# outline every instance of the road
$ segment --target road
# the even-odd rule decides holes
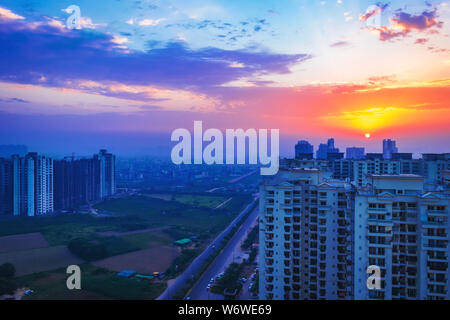
[[[191,300],[223,300],[223,296],[214,294],[205,289],[206,288],[211,278],[215,278],[220,273],[224,271],[229,264],[236,262],[240,263],[243,259],[244,254],[241,249],[241,244],[246,238],[252,227],[256,224],[258,216],[258,206],[256,206],[252,212],[232,238],[223,250],[216,258],[209,267],[197,281],[188,295]]]
[[[249,291],[249,287],[252,282],[254,286],[254,282],[251,279],[251,277],[255,275],[257,273],[253,273],[248,279],[246,283],[243,286],[240,294],[238,298],[238,300],[256,300],[257,298],[256,296],[252,296],[254,295]]]
[[[253,174],[257,172],[257,170],[256,170],[254,171],[253,171],[238,177],[228,181],[231,184],[235,183]]]
[[[197,274],[207,258],[208,258],[219,248],[222,241],[242,219],[253,207],[257,202],[259,198],[255,198],[228,226],[222,233],[218,235],[214,241],[198,256],[194,260],[184,272],[180,274],[177,278],[170,283],[166,289],[158,298],[158,300],[171,300],[178,291],[187,286],[187,281],[194,278],[195,275]],[[252,212],[252,216],[256,213]]]

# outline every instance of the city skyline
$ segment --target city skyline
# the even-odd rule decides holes
[[[104,5],[83,0],[76,3],[81,9],[81,30],[69,30],[65,24],[69,15],[65,10],[71,3],[64,1],[57,4],[50,1],[15,3],[0,1],[0,35],[4,49],[1,53],[3,67],[0,76],[0,115],[2,142],[24,143],[27,136],[37,146],[47,137],[62,150],[64,143],[57,139],[76,140],[81,145],[93,139],[114,143],[121,148],[128,148],[128,141],[116,141],[115,136],[134,137],[134,150],[146,148],[149,143],[167,144],[164,139],[173,129],[187,126],[195,120],[203,120],[205,126],[219,128],[279,128],[282,141],[301,137],[316,144],[323,136],[331,136],[347,145],[368,144],[368,151],[386,136],[402,142],[401,148],[410,152],[445,152],[449,147],[449,110],[445,100],[449,95],[449,52],[448,43],[450,8],[449,1],[394,1],[379,4],[378,10],[371,11],[372,1],[284,1],[278,2],[194,1],[187,4],[180,1],[163,2],[157,1],[117,2]]]

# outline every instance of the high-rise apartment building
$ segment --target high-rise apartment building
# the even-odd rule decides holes
[[[424,178],[416,175],[373,175],[371,179],[370,187],[358,191],[355,201],[354,241],[355,245],[354,252],[355,274],[354,272],[355,299],[450,299],[450,275],[448,267],[449,261],[449,214],[450,200],[449,196],[441,192],[428,192],[424,190]],[[366,268],[371,265],[379,266],[381,273],[381,288],[376,290],[368,290],[366,283],[367,279]]]
[[[38,156],[37,153],[31,152],[24,157],[12,156],[13,168],[13,211],[14,215],[23,215],[30,216],[41,215],[53,212],[53,205],[54,201],[53,196],[53,159],[43,156]]]
[[[11,160],[9,159],[0,158],[0,215],[5,214],[11,214],[13,211],[13,165]]]
[[[300,140],[295,146],[295,159],[303,160],[304,159],[308,160],[312,160],[313,158],[314,147],[307,141],[303,140]]]
[[[425,184],[424,177],[408,174],[382,175],[370,175],[367,186],[356,188],[347,182],[323,179],[321,169],[291,169],[282,168],[277,175],[260,185],[260,238],[259,299],[449,299],[450,273],[448,268],[449,258],[449,222],[450,194],[440,187]],[[381,287],[374,289],[367,288],[368,266],[379,266],[381,274]]]
[[[34,152],[28,153],[24,156],[14,155],[9,159],[0,158],[0,214],[8,214],[28,216],[42,215],[56,211],[71,210],[85,204],[92,203],[113,195],[116,189],[115,156],[102,150],[91,158],[75,159],[74,158],[54,161],[50,157],[41,156]]]
[[[427,178],[429,180],[436,183],[441,183],[443,179],[443,171],[450,171],[450,153],[444,153],[440,154],[422,154],[423,160],[423,173]]]
[[[361,147],[348,147],[350,148],[346,148],[346,159],[353,160],[361,160],[365,158],[365,148]]]
[[[396,143],[394,140],[388,139],[384,139],[383,142],[383,158],[386,159],[391,159],[393,153],[398,153],[398,148],[396,147]]]
[[[316,157],[317,159],[326,160],[329,158],[328,154],[335,154],[339,153],[339,148],[336,148],[334,145],[334,138],[330,138],[329,140],[328,138],[327,144],[320,144],[318,149],[316,153]]]
[[[115,157],[112,153],[108,153],[103,148],[98,155],[94,156],[94,158],[98,158],[100,162],[100,197],[103,198],[111,196],[115,193]]]
[[[361,160],[353,162],[353,174],[352,181],[358,186],[364,186],[369,183],[369,179],[371,175],[389,174],[400,174],[400,161],[382,160],[376,158],[372,160]]]
[[[96,157],[86,159],[68,159],[54,161],[55,171],[54,183],[55,185],[55,210],[67,210],[74,209],[81,205],[94,202],[100,200],[100,160]]]
[[[352,253],[352,200],[353,188],[347,183],[322,180],[322,171],[315,169],[281,169],[274,178],[263,183],[260,188],[260,238],[259,299],[350,299],[352,295],[353,267],[351,261]]]

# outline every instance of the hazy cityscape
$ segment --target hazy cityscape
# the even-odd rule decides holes
[[[12,264],[21,285],[16,289],[26,297],[40,299],[59,298],[61,282],[42,287],[34,282],[48,272],[60,274],[65,264],[78,263],[92,273],[92,282],[102,281],[104,287],[88,289],[83,298],[103,297],[147,299],[191,299],[195,300],[250,299],[270,300],[325,299],[331,300],[376,299],[449,299],[448,247],[450,190],[450,153],[424,155],[414,160],[411,153],[401,153],[392,139],[383,140],[380,153],[365,153],[363,147],[348,147],[345,154],[334,146],[334,139],[330,138],[314,152],[314,146],[301,139],[295,146],[295,159],[282,158],[278,175],[262,177],[256,165],[174,165],[168,160],[150,158],[119,158],[103,149],[91,157],[78,158],[74,155],[56,159],[28,151],[24,145],[0,145],[1,237],[0,263]],[[380,267],[380,288],[370,290],[366,284],[368,266]],[[107,292],[105,288],[119,284],[138,290]],[[77,298],[68,291],[62,297],[69,299]]]

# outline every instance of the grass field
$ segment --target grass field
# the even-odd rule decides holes
[[[175,201],[170,201],[142,196],[129,197],[131,198],[109,200],[96,206],[99,209],[121,214],[138,217],[143,220],[150,226],[167,226],[178,227],[184,230],[188,230],[193,233],[207,232],[212,236],[222,230],[232,219],[249,201],[249,196],[236,196],[230,201],[218,210],[214,210],[206,207],[194,207]]]
[[[27,298],[38,299],[154,299],[165,289],[166,283],[151,283],[117,277],[115,270],[132,269],[141,272],[168,271],[178,266],[172,273],[168,272],[169,277],[181,272],[203,249],[251,200],[248,195],[227,195],[179,194],[167,200],[145,196],[132,196],[125,198],[107,200],[95,206],[105,215],[95,217],[90,215],[67,215],[40,217],[0,217],[0,263],[11,262],[16,266],[17,281],[37,290],[37,294]],[[82,244],[101,245],[104,249],[101,260],[92,263],[85,263],[66,248],[69,243],[73,244],[73,239],[84,239]],[[82,291],[68,291],[65,284],[65,268],[72,264],[83,264]],[[173,245],[174,240],[197,236],[194,247],[184,250],[180,255],[180,249]],[[231,198],[232,199],[216,210],[217,205]],[[96,267],[94,264],[107,268]]]
[[[169,246],[173,244],[174,239],[167,233],[162,230],[157,230],[141,233],[136,233],[128,234],[121,236],[121,238],[135,246],[141,249],[153,248],[161,246]]]
[[[24,299],[38,300],[53,299],[59,300],[96,299],[154,299],[160,295],[166,288],[166,283],[152,283],[131,279],[126,279],[118,277],[116,272],[111,272],[102,268],[96,267],[90,264],[81,264],[81,290],[67,290],[66,283],[67,275],[64,268],[48,272],[43,272],[18,278],[17,281],[20,285],[35,290],[34,294]]]
[[[226,197],[211,195],[195,195],[183,194],[179,195],[163,194],[148,194],[149,197],[156,198],[168,201],[172,200],[178,202],[192,206],[199,207],[205,207],[214,209],[221,203],[227,199]]]
[[[0,237],[4,236],[40,232],[51,246],[66,244],[73,238],[86,237],[98,232],[115,231],[125,232],[140,229],[144,229],[149,226],[143,222],[140,218],[134,217],[117,216],[100,218],[87,215],[61,215],[59,216],[25,217],[3,217],[0,221]]]

